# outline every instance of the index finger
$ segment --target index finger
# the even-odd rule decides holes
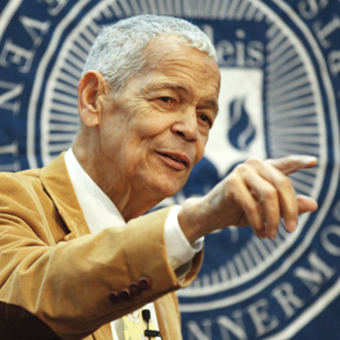
[[[317,163],[317,158],[313,156],[305,155],[291,155],[286,157],[275,159],[268,159],[267,162],[268,162],[273,166],[282,172],[286,175],[288,175],[297,171],[303,169],[309,168],[315,166]]]

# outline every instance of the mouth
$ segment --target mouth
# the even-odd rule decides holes
[[[172,163],[180,165],[183,167],[183,164],[185,168],[189,166],[190,162],[187,156],[182,155],[178,154],[169,153],[157,152],[160,155],[164,158],[169,160]]]

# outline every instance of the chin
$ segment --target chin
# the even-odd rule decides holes
[[[175,178],[172,176],[162,176],[157,178],[154,177],[151,181],[147,181],[149,182],[148,189],[151,191],[162,200],[166,198],[171,197],[178,193],[184,186],[187,180],[187,176],[184,177],[186,178]]]
[[[184,186],[184,184],[182,185],[162,185],[162,187],[158,189],[158,192],[161,193],[162,197],[165,198],[171,197],[178,193]],[[172,184],[170,183],[165,183],[168,184]]]

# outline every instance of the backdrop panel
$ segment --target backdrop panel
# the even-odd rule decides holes
[[[290,154],[307,154],[319,157],[319,166],[290,176],[297,193],[308,194],[319,201],[319,209],[316,213],[301,216],[297,231],[289,235],[281,225],[276,240],[261,240],[254,236],[250,228],[230,228],[207,237],[204,265],[199,276],[192,285],[179,293],[183,323],[183,332],[185,340],[244,340],[257,339],[294,340],[321,339],[335,340],[340,338],[340,204],[339,177],[340,35],[340,0],[184,0],[13,0],[7,1],[1,0],[0,8],[0,171],[12,171],[43,166],[69,146],[79,124],[77,112],[77,86],[86,55],[101,26],[135,14],[150,13],[183,17],[200,26],[210,37],[217,49],[222,78],[219,114],[212,131],[203,160],[197,165],[184,189],[177,195],[164,201],[160,206],[183,202],[188,197],[201,195],[208,191],[236,165],[252,156],[263,158],[284,156]]]

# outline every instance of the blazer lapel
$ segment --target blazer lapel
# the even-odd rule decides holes
[[[41,170],[40,174],[40,178],[45,189],[53,201],[62,219],[71,233],[72,234],[67,236],[68,239],[91,233],[90,232],[86,222],[71,182],[66,166],[64,158],[65,152],[60,155],[48,165]]]

